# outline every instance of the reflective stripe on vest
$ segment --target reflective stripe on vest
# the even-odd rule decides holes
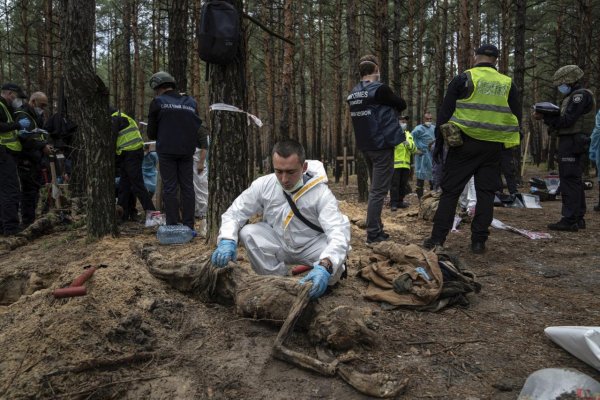
[[[394,168],[410,168],[410,162],[411,154],[416,153],[416,148],[413,137],[409,131],[405,131],[406,143],[408,144],[401,143],[395,146],[394,157]]]
[[[120,116],[128,120],[128,126],[120,131],[119,132],[116,144],[116,154],[119,155],[124,151],[130,151],[139,149],[143,147],[143,139],[137,125],[135,121],[124,113],[118,111],[114,113],[113,112],[112,117]]]
[[[0,145],[4,145],[9,149],[16,152],[20,152],[22,149],[21,143],[18,138],[18,130],[12,130],[12,131],[0,133]],[[7,122],[9,123],[14,122],[11,114],[7,108],[1,100],[0,105],[3,111],[7,117]]]
[[[479,140],[504,143],[507,148],[515,146],[520,143],[519,127],[517,118],[512,112],[508,104],[508,97],[512,82],[511,78],[501,74],[491,67],[477,67],[466,71],[467,76],[473,88],[473,92],[469,98],[457,100],[455,110],[449,122],[458,126],[467,135]]]

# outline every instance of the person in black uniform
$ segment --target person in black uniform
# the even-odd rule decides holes
[[[137,221],[137,213],[135,209],[136,201],[137,197],[146,213],[154,211],[155,208],[150,195],[145,187],[142,172],[142,165],[144,154],[143,148],[144,142],[136,122],[126,114],[113,107],[110,109],[111,115],[111,122],[113,133],[117,138],[116,144],[117,164],[119,168],[118,205],[122,207],[123,213],[121,220],[124,222],[129,220],[133,221]]]
[[[20,231],[18,209],[20,198],[20,187],[17,169],[17,160],[22,148],[18,135],[19,130],[23,130],[28,129],[30,125],[29,121],[23,119],[17,122],[14,116],[14,110],[19,108],[22,104],[22,91],[20,87],[13,83],[5,83],[0,88],[0,224],[0,233],[6,236],[14,235]]]
[[[539,120],[543,119],[545,124],[557,133],[558,139],[559,174],[562,205],[562,217],[557,223],[549,224],[548,228],[552,230],[567,231],[577,231],[585,228],[584,216],[586,211],[586,207],[582,174],[582,155],[587,152],[590,140],[589,136],[594,127],[595,100],[592,92],[581,85],[580,80],[584,75],[584,71],[576,65],[567,65],[558,69],[553,76],[553,83],[564,97],[560,109],[560,115],[552,115],[535,112],[532,117]]]
[[[180,220],[179,210],[180,208],[176,190],[179,186],[181,201],[181,222],[194,230],[195,196],[193,182],[193,156],[198,139],[198,132],[202,122],[198,114],[196,101],[191,97],[177,92],[175,79],[167,72],[159,71],[152,76],[149,83],[156,95],[149,107],[148,123],[147,132],[149,139],[156,140],[156,149],[159,159],[160,172],[163,182],[163,198],[167,225],[176,225]]]
[[[452,225],[459,197],[469,179],[474,175],[477,199],[476,212],[471,225],[471,250],[475,253],[483,253],[489,233],[489,227],[493,218],[493,201],[499,182],[501,153],[503,148],[509,148],[520,144],[519,126],[521,117],[521,106],[518,96],[518,92],[511,78],[499,73],[495,67],[499,51],[495,45],[485,44],[475,51],[474,67],[458,75],[450,82],[441,108],[438,113],[434,158],[438,163],[442,163],[444,144],[444,140],[440,130],[450,127],[463,140],[461,145],[447,143],[448,151],[443,168],[443,175],[441,183],[442,193],[434,219],[434,225],[430,237],[424,241],[423,246],[429,249],[443,245]]]
[[[43,116],[43,110],[47,107],[48,101],[47,96],[41,92],[34,92],[30,98],[29,103],[23,103],[20,109],[15,112],[15,119],[20,123],[25,118],[29,123],[29,128],[25,131],[21,132],[19,136],[22,146],[22,150],[19,155],[18,164],[18,170],[21,186],[21,200],[20,204],[21,212],[21,221],[23,228],[34,222],[36,215],[36,208],[39,197],[39,191],[41,187],[41,171],[43,156],[51,154],[52,148],[47,142],[47,139],[43,133],[34,131],[44,125]]]
[[[397,115],[406,108],[406,102],[394,93],[388,85],[379,82],[380,75],[377,58],[371,54],[360,58],[359,69],[361,80],[347,97],[358,149],[364,154],[368,166],[371,183],[369,192],[367,214],[367,243],[373,243],[387,240],[389,236],[383,229],[381,215],[384,199],[390,188],[391,180],[394,173],[394,147],[405,140],[405,135],[398,122]]]

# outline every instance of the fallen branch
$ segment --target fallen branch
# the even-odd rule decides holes
[[[142,377],[123,380],[110,382],[108,383],[92,387],[76,392],[72,392],[64,394],[56,395],[53,397],[58,398],[68,398],[76,396],[81,395],[94,391],[119,384],[125,383],[129,383],[137,381],[150,380],[164,378],[172,376],[173,375],[156,375],[154,376]]]
[[[168,357],[167,355],[148,352],[138,353],[123,357],[114,359],[91,359],[85,360],[76,365],[59,369],[43,375],[43,378],[47,378],[53,376],[68,373],[77,373],[92,369],[96,369],[113,368],[118,366],[142,362],[158,358],[164,358]]]

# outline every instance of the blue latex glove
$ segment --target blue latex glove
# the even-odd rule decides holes
[[[317,299],[325,293],[331,274],[322,266],[317,262],[313,266],[313,268],[304,278],[299,281],[300,284],[303,284],[307,282],[312,282],[312,287],[309,293],[311,299]]]
[[[23,119],[18,120],[18,124],[19,124],[22,130],[26,130],[30,127],[31,123],[29,119],[25,118],[21,118]]]
[[[228,239],[222,239],[219,243],[211,258],[211,261],[214,266],[221,268],[226,267],[228,262],[233,260],[234,262],[237,258],[237,245],[235,241]]]

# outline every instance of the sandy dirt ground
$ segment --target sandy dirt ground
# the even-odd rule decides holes
[[[340,379],[320,376],[272,358],[271,349],[279,328],[271,324],[237,316],[233,307],[207,303],[181,293],[151,275],[144,264],[129,247],[131,243],[157,243],[154,232],[134,223],[123,224],[121,237],[86,243],[84,229],[64,228],[0,256],[0,399],[368,399]],[[434,314],[403,309],[387,310],[379,304],[362,299],[367,283],[357,276],[356,266],[373,253],[365,244],[365,232],[354,224],[348,277],[320,301],[324,306],[349,305],[365,310],[378,342],[374,346],[354,349],[359,357],[351,364],[361,372],[384,372],[410,380],[406,391],[399,399],[515,399],[528,375],[541,368],[571,367],[600,380],[600,374],[552,343],[543,333],[544,327],[559,325],[599,325],[600,213],[590,210],[598,202],[597,186],[586,194],[588,202],[587,229],[574,233],[552,233],[553,239],[535,240],[492,228],[487,254],[477,256],[470,253],[468,225],[449,235],[446,247],[460,256],[482,285],[481,293],[469,296],[469,308],[448,308]],[[417,199],[413,195],[408,198],[411,208],[392,213],[387,207],[383,213],[384,225],[396,243],[420,243],[429,234],[432,224],[416,217]],[[495,208],[495,217],[508,224],[535,231],[547,231],[546,225],[559,219],[560,201],[542,203],[543,209]],[[177,261],[198,258],[199,263],[211,254],[213,247],[198,238],[188,245],[159,248],[167,258]],[[88,295],[69,299],[53,299],[51,290],[66,286],[89,265],[102,266],[86,284]],[[353,220],[364,219],[366,206],[355,201],[356,188],[332,185],[340,200],[342,209]],[[289,346],[312,355],[315,351],[304,332],[295,332]],[[248,267],[241,250],[241,267]]]

